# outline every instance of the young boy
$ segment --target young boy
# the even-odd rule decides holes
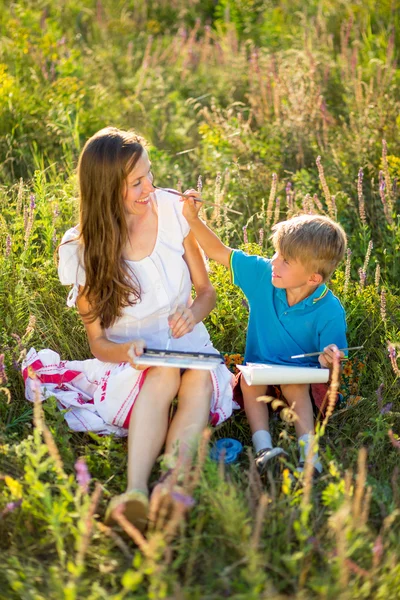
[[[226,247],[220,240],[198,217],[200,204],[195,202],[196,192],[186,192],[183,213],[200,245],[208,257],[230,268],[233,282],[242,289],[248,300],[250,309],[245,354],[245,362],[291,365],[332,367],[334,355],[345,356],[338,349],[347,347],[345,312],[340,302],[325,285],[335,269],[344,256],[346,248],[346,234],[340,225],[327,217],[319,215],[301,215],[275,225],[271,237],[275,251],[271,260]],[[240,382],[246,414],[250,425],[258,470],[262,473],[267,467],[270,460],[284,453],[282,449],[273,447],[269,430],[268,404],[257,402],[257,397],[267,394],[267,385],[248,386],[242,376]],[[280,386],[282,394],[297,416],[295,426],[299,444],[300,456],[297,470],[302,471],[312,443],[314,430],[313,405],[309,384],[285,384]],[[320,356],[300,359],[291,359],[292,355],[323,351]],[[315,452],[312,460],[317,475],[323,468]]]

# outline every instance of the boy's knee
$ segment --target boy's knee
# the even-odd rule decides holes
[[[304,399],[310,398],[310,384],[281,384],[280,388],[282,393],[284,397],[288,400],[299,398],[306,398]]]

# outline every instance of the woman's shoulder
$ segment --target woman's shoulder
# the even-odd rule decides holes
[[[159,214],[160,224],[160,230],[165,232],[168,236],[180,233],[182,239],[186,237],[190,230],[190,227],[182,213],[183,209],[183,202],[181,202],[179,196],[175,195],[176,191],[171,188],[172,193],[169,192],[167,188],[164,190],[157,190],[156,197]]]
[[[77,225],[67,230],[64,234],[61,241],[60,248],[65,244],[72,244],[74,241],[77,247],[79,240],[79,226]]]

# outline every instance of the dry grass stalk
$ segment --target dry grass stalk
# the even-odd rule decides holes
[[[358,455],[358,469],[354,494],[352,506],[352,515],[356,523],[360,523],[363,507],[364,495],[365,491],[366,475],[366,466],[367,452],[366,448],[361,448]]]
[[[391,188],[391,180],[390,176],[388,163],[387,158],[387,143],[383,138],[382,143],[382,154],[383,170],[386,187],[386,196],[389,214],[392,215],[393,211],[393,202]]]
[[[250,510],[253,515],[257,513],[257,508],[259,505],[261,497],[263,493],[263,485],[254,460],[254,456],[250,447],[247,452],[249,461],[248,482],[248,498]]]
[[[34,425],[38,432],[42,434],[50,456],[54,459],[55,466],[59,476],[65,479],[67,478],[59,451],[52,435],[50,431],[45,423],[42,405],[42,403],[39,382],[35,372],[29,367],[29,376],[32,380],[33,384],[35,398],[34,403],[33,415]]]
[[[123,505],[119,505],[113,512],[113,518],[136,544],[144,555],[149,559],[152,555],[151,548],[149,543],[138,529],[128,521],[124,515],[123,510]]]
[[[94,515],[97,508],[100,497],[102,492],[102,488],[101,484],[97,482],[91,498],[87,516],[85,520],[85,524],[84,533],[80,540],[80,541],[76,558],[76,564],[79,566],[83,566],[84,558],[88,548],[91,536],[93,526],[94,522]]]
[[[274,202],[276,194],[277,186],[277,177],[276,173],[272,173],[272,180],[270,193],[267,207],[267,211],[265,220],[266,226],[265,224],[265,228],[266,232],[269,229],[272,217],[272,214]]]
[[[324,430],[332,414],[336,404],[337,400],[337,396],[339,388],[340,372],[340,359],[338,354],[334,355],[331,376],[331,380],[328,392],[328,400],[326,409],[325,416],[322,423],[322,429]]]
[[[23,178],[21,177],[19,181],[17,197],[16,212],[18,216],[21,212],[22,205],[23,199],[23,193],[24,189],[23,184]]]
[[[316,436],[313,435],[312,442],[309,447],[304,467],[304,471],[303,494],[301,504],[303,509],[309,506],[313,484],[313,479],[314,469],[313,458],[317,449],[318,443]]]
[[[267,507],[270,501],[268,494],[264,493],[260,498],[258,506],[255,520],[255,524],[252,536],[251,542],[251,546],[255,551],[258,548],[261,536],[262,530],[262,526],[265,513]]]
[[[100,521],[95,522],[97,528],[103,533],[111,538],[114,542],[120,549],[121,551],[128,560],[132,560],[133,557],[127,545],[121,537],[121,536],[116,533],[112,528],[105,525]]]
[[[350,514],[350,509],[349,504],[346,502],[339,508],[340,509],[329,518],[329,527],[333,530],[336,540],[336,553],[339,566],[339,583],[342,590],[345,590],[348,586],[350,574],[349,566],[347,560],[347,545],[348,521]]]
[[[335,219],[335,213],[334,206],[327,182],[325,176],[323,166],[321,160],[321,156],[318,156],[316,160],[319,176],[323,190],[324,195],[327,205],[329,216],[333,219]]]

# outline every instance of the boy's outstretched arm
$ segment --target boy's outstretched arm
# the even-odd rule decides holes
[[[208,257],[229,268],[232,249],[224,245],[215,233],[209,229],[205,223],[199,218],[198,213],[202,204],[195,201],[196,196],[199,196],[199,193],[193,190],[187,190],[182,197],[184,202],[183,215],[187,220],[190,227],[198,242]]]

